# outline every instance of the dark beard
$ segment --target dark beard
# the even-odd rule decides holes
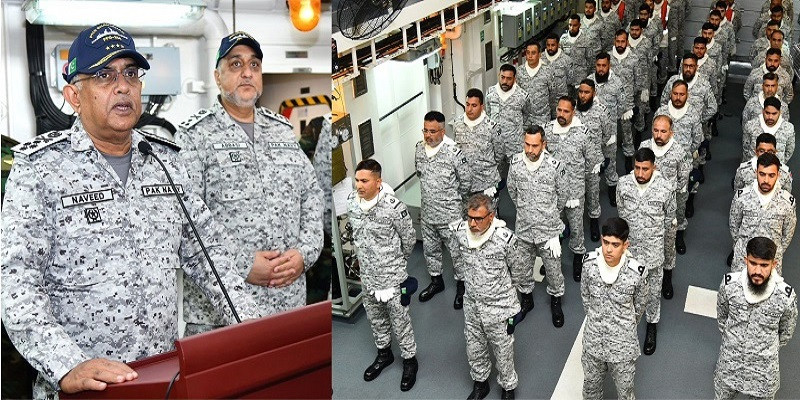
[[[590,19],[594,18],[595,15],[593,13],[591,16],[589,15],[584,14],[584,15],[586,19]]]
[[[569,33],[570,37],[576,37],[580,31],[579,31],[573,34],[571,31]]]
[[[600,74],[596,72],[595,75],[595,79],[597,83],[606,83],[608,80],[610,73],[608,73],[604,75],[600,75]]]
[[[643,31],[647,28],[647,23],[648,25],[649,20],[641,20],[640,18],[641,24],[642,22],[642,27],[641,27]]]
[[[576,106],[577,110],[583,112],[585,112],[589,110],[593,105],[593,99],[592,99],[585,103],[581,103],[579,100]]]
[[[765,279],[760,285],[755,285],[752,281],[748,275],[748,279],[747,281],[748,287],[753,294],[758,295],[762,295],[766,290],[768,286],[767,283],[769,282],[769,278]]]

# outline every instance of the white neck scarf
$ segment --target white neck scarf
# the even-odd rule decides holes
[[[612,284],[616,281],[621,270],[626,264],[627,258],[629,253],[626,249],[619,262],[616,266],[612,267],[607,265],[604,258],[601,249],[597,258],[597,262],[600,275],[602,280],[607,284]]]
[[[740,284],[741,282],[745,299],[750,304],[755,304],[765,300],[773,294],[777,284],[785,280],[779,275],[778,276],[776,269],[773,269],[766,283],[767,287],[762,293],[756,294],[752,292],[748,284],[749,277],[746,269],[741,272]]]
[[[663,157],[669,150],[672,146],[674,142],[674,136],[670,138],[670,139],[664,146],[660,146],[655,143],[655,141],[652,141],[653,145],[652,149],[656,156],[659,157]]]
[[[688,110],[688,101],[682,108],[678,109],[674,107],[671,100],[668,103],[668,110],[670,115],[673,119],[673,121],[676,121],[680,119],[685,115]]]
[[[597,17],[596,12],[592,19],[587,18],[585,14],[582,17],[582,25],[584,25],[588,28],[590,26],[597,20]]]
[[[375,206],[379,200],[383,198],[385,195],[381,187],[381,189],[378,193],[373,199],[369,200],[362,199],[359,195],[358,200],[358,204],[362,211],[366,212]]]
[[[499,83],[495,85],[495,89],[498,95],[503,102],[507,101],[516,91],[517,85],[516,83],[513,84],[511,88],[507,91],[505,91],[501,88]]]
[[[526,61],[525,64],[525,69],[530,77],[535,77],[541,67],[542,63],[540,59],[540,61],[535,68],[530,67]]]
[[[641,195],[650,187],[653,181],[654,180],[660,175],[660,171],[654,171],[652,175],[650,180],[644,184],[640,184],[634,179],[635,182],[639,193]]]
[[[601,8],[600,13],[603,18],[607,18],[615,12],[615,8],[612,3],[612,8],[610,8],[608,12],[602,11],[602,9]]]
[[[706,53],[702,58],[698,58],[698,68],[704,64],[708,58],[708,53]]]
[[[565,39],[568,43],[573,44],[574,44],[581,35],[582,33],[583,32],[579,30],[579,32],[573,37],[569,31],[567,31],[566,37]]]
[[[765,194],[760,191],[758,181],[759,180],[755,179],[752,184],[754,190],[757,195],[760,204],[762,208],[766,208],[766,207],[774,197],[777,192],[779,188],[779,184],[776,182],[774,186],[771,191]]]
[[[528,171],[533,172],[537,171],[538,169],[541,165],[544,159],[545,154],[548,154],[546,150],[544,150],[537,161],[531,161],[524,152],[523,150],[522,155],[522,157],[525,163],[526,167]]]
[[[429,146],[426,142],[424,145],[425,152],[427,157],[431,158],[436,155],[445,143],[451,144],[452,145],[456,143],[453,140],[446,136],[444,136],[443,139],[437,146],[433,147]]]
[[[564,127],[559,124],[557,120],[553,123],[553,132],[559,134],[567,133],[572,127],[578,127],[583,125],[579,118],[575,114],[572,119],[571,123]]]
[[[482,111],[480,115],[477,119],[473,120],[470,120],[468,116],[464,114],[463,120],[466,125],[470,128],[473,128],[481,123],[482,123],[486,116],[485,111]]]
[[[616,47],[613,47],[612,50],[611,55],[620,61],[624,60],[630,53],[630,48],[626,47],[624,52],[621,54],[618,53]]]
[[[685,81],[687,82],[688,88],[690,91],[692,88],[698,80],[698,74],[696,71],[695,75],[691,81],[686,80],[681,72],[680,78]]]
[[[556,52],[555,55],[551,56],[549,54],[546,50],[545,52],[545,56],[551,63],[555,61],[561,56],[562,52],[561,48],[559,47]]]
[[[468,223],[466,227],[468,247],[473,249],[482,246],[485,242],[489,240],[494,232],[498,227],[505,227],[506,223],[502,220],[495,216],[490,226],[484,233],[480,234],[473,234],[469,229]]]
[[[724,13],[723,16],[723,17],[720,23],[719,28],[721,28],[730,22],[724,17]]]
[[[631,37],[629,37],[629,45],[634,48],[636,48],[642,40],[644,37],[644,35],[640,35],[638,39],[635,39]]]
[[[782,114],[778,119],[777,122],[771,127],[768,126],[765,121],[762,112],[759,116],[759,121],[763,132],[772,134],[774,136],[779,129],[783,122]]]
[[[713,36],[711,40],[707,42],[707,51],[716,43],[714,37],[713,39]]]

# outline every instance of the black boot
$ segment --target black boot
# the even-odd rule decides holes
[[[581,278],[582,269],[583,263],[583,254],[574,254],[573,261],[573,278],[575,282],[580,282]]]
[[[611,185],[613,186],[608,186],[608,196],[610,204],[613,207],[617,207],[616,198],[616,185]]]
[[[543,264],[542,266],[541,266],[539,271],[542,276],[546,276],[546,270]]]
[[[365,370],[364,375],[364,381],[371,381],[378,377],[383,369],[394,362],[394,357],[390,347],[383,349],[378,349],[378,354],[374,362]]]
[[[692,218],[694,214],[694,202],[695,194],[691,193],[690,193],[686,202],[685,213],[685,217],[688,218]]]
[[[401,391],[407,391],[411,389],[414,385],[416,380],[416,376],[418,369],[418,363],[416,358],[414,357],[408,359],[404,359],[403,364],[403,371],[401,381]]]
[[[672,277],[672,270],[666,270],[665,268],[662,283],[662,294],[665,299],[669,299],[673,298],[674,292],[673,294]]]
[[[443,277],[440,275],[436,276],[431,276],[431,283],[420,293],[419,298],[420,302],[426,302],[434,297],[434,295],[440,292],[444,291],[445,287]]]
[[[453,305],[454,309],[458,310],[463,308],[463,296],[465,292],[464,280],[457,280],[456,283],[456,294]]]
[[[527,313],[531,311],[534,307],[534,301],[532,293],[524,293],[518,292],[519,295],[522,314],[522,319],[524,319]]]
[[[676,233],[676,238],[675,245],[677,253],[682,255],[686,253],[686,245],[684,241],[684,230],[678,230]]]
[[[651,355],[655,352],[656,348],[657,327],[657,323],[647,323],[647,328],[645,342],[643,348],[643,353],[646,355]]]
[[[551,296],[551,305],[552,321],[554,326],[558,328],[562,327],[564,323],[564,315],[561,306],[561,296]]]
[[[734,252],[732,249],[731,251],[727,257],[726,262],[727,266],[730,267],[732,266],[733,256],[734,256]]]
[[[515,399],[515,396],[514,389],[508,390],[503,389],[502,391],[501,398],[503,400],[511,400]]]
[[[642,140],[642,132],[636,129],[633,129],[632,134],[632,138],[633,144],[635,149],[638,149],[640,147]]]
[[[590,237],[592,242],[598,242],[600,238],[599,218],[590,218],[590,229],[591,235]]]
[[[467,400],[475,400],[484,399],[488,395],[490,390],[488,380],[484,381],[474,381],[473,391],[469,394]]]
[[[633,157],[625,157],[625,168],[626,174],[629,174],[633,169]]]

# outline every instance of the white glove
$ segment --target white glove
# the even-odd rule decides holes
[[[558,235],[545,243],[544,248],[550,251],[552,256],[555,258],[560,258],[562,250]]]
[[[602,163],[603,162],[596,164],[593,168],[591,172],[593,174],[599,174]]]
[[[494,197],[497,192],[496,188],[495,187],[491,187],[486,189],[482,192],[486,195],[490,197]]]
[[[698,150],[695,150],[692,155],[693,159],[697,159],[699,158],[699,154]]]
[[[575,208],[579,206],[579,204],[580,204],[578,199],[570,199],[565,203],[565,207],[568,208]]]
[[[611,145],[615,144],[617,140],[616,135],[616,133],[614,133],[607,142],[606,145]]]
[[[631,119],[633,115],[633,110],[631,109],[623,114],[621,117],[621,118],[623,121],[627,121]]]
[[[677,226],[678,222],[677,224],[677,220],[675,217],[672,221],[672,225],[675,226]]]
[[[376,290],[375,293],[375,298],[379,301],[385,303],[386,303],[393,297],[394,293],[394,288],[388,288],[386,289],[380,290]]]
[[[643,102],[648,102],[649,100],[649,90],[646,89],[641,91],[640,100]]]

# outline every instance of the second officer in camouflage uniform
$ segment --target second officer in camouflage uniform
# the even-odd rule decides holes
[[[322,219],[323,213],[322,194],[312,165],[301,149],[294,135],[291,124],[285,118],[255,104],[261,94],[262,54],[259,43],[244,32],[235,32],[221,40],[214,76],[222,94],[210,109],[201,110],[181,125],[175,138],[182,147],[180,154],[186,165],[189,173],[215,217],[229,232],[237,250],[236,266],[248,269],[254,256],[265,255],[274,269],[269,285],[247,287],[267,315],[306,305],[306,282],[305,271],[315,263],[323,245]],[[186,282],[184,297],[184,314],[187,335],[203,332],[221,325],[216,305],[209,302],[191,282]]]
[[[523,66],[517,69],[518,73],[516,77],[517,84],[528,93],[530,102],[530,110],[529,123],[541,126],[547,123],[551,118],[553,106],[551,99],[558,99],[559,84],[555,72],[551,65],[547,65],[541,60],[542,46],[537,42],[526,45],[525,55],[526,61]]]
[[[442,260],[442,243],[450,247],[451,235],[448,224],[461,218],[461,202],[470,192],[470,177],[467,160],[453,140],[445,136],[444,115],[436,110],[425,114],[423,132],[424,140],[417,143],[415,151],[415,164],[421,187],[421,225],[424,255],[431,283],[419,296],[420,301],[425,302],[445,289]],[[457,295],[453,305],[457,309],[461,309],[463,302],[464,284],[456,254],[451,251],[451,255],[457,287]]]
[[[467,91],[465,103],[465,113],[454,121],[453,126],[456,144],[462,151],[467,160],[472,177],[471,178],[470,193],[484,192],[491,197],[495,197],[500,180],[498,165],[503,160],[504,154],[501,132],[499,125],[488,117],[484,109],[484,95],[479,89],[473,88]]]
[[[364,372],[364,381],[370,381],[379,376],[382,370],[394,361],[391,345],[391,332],[397,337],[404,362],[401,386],[402,391],[410,390],[415,383],[417,369],[416,344],[408,307],[401,304],[401,285],[408,279],[407,261],[413,250],[416,240],[415,232],[406,205],[391,194],[381,190],[381,166],[376,160],[365,159],[356,166],[355,179],[356,190],[348,196],[348,216],[353,229],[353,238],[360,267],[362,284],[364,293],[362,297],[365,310],[372,329],[378,354],[375,360]]]
[[[660,302],[663,273],[665,253],[664,248],[666,235],[677,223],[675,216],[675,194],[674,183],[662,176],[655,166],[656,156],[650,148],[640,148],[634,155],[634,173],[621,177],[617,192],[618,215],[629,224],[631,234],[629,238],[631,254],[647,268],[647,283],[649,290],[646,310],[647,332],[643,351],[645,355],[652,355],[656,348],[657,325],[660,319]]]
[[[488,89],[485,98],[485,111],[492,121],[496,122],[500,126],[505,161],[503,165],[507,166],[508,161],[517,151],[519,143],[522,137],[522,127],[527,125],[531,112],[530,107],[531,100],[528,93],[516,83],[516,68],[509,64],[503,64],[500,68],[499,82]]]
[[[587,254],[584,263],[584,271],[581,283],[581,296],[586,316],[583,338],[582,366],[584,375],[583,386],[583,399],[603,399],[603,383],[606,372],[610,370],[617,389],[618,399],[634,399],[634,385],[635,363],[640,353],[637,332],[637,325],[645,308],[647,298],[646,267],[635,260],[627,250],[630,244],[628,240],[629,231],[628,224],[620,218],[612,217],[603,224],[601,248]]]
[[[564,195],[565,172],[560,162],[553,158],[545,149],[547,144],[543,129],[539,126],[526,127],[523,143],[523,152],[517,154],[512,158],[508,181],[508,192],[516,208],[516,223],[517,243],[522,253],[531,256],[525,267],[524,280],[521,286],[522,309],[526,313],[533,308],[533,292],[534,284],[532,262],[537,255],[542,259],[548,283],[547,292],[551,297],[551,311],[553,324],[557,327],[563,326],[564,318],[561,306],[561,298],[565,291],[564,279],[561,267],[561,246],[559,235],[564,229],[564,225],[560,218],[566,199]]]
[[[521,310],[516,291],[520,289],[521,279],[524,263],[516,247],[516,238],[513,232],[505,226],[505,222],[496,217],[491,198],[483,194],[476,194],[467,201],[467,221],[455,221],[451,225],[457,250],[460,254],[466,286],[464,305],[465,334],[467,346],[467,355],[470,366],[470,375],[474,382],[474,387],[468,398],[484,398],[489,392],[488,380],[492,365],[488,352],[491,347],[496,362],[498,384],[503,388],[502,399],[514,399],[514,390],[518,384],[518,377],[514,367],[514,348],[513,325],[518,319],[514,318]]]

